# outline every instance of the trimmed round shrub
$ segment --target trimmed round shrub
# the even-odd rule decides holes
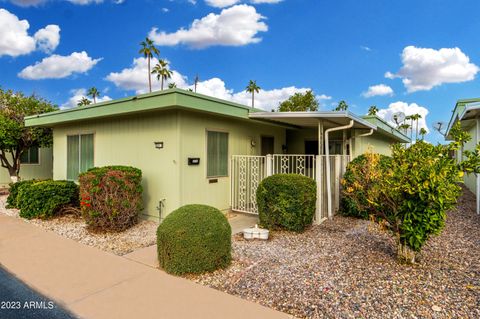
[[[106,167],[92,168],[79,176],[80,190],[80,200],[81,212],[87,224],[91,228],[106,231],[122,231],[129,228],[137,223],[139,214],[143,210],[142,187],[142,174],[141,170],[133,167],[125,166],[108,166]]]
[[[231,228],[225,216],[216,208],[204,205],[186,205],[170,213],[159,226],[157,232],[157,243],[159,264],[166,272],[177,275],[208,272],[227,267],[231,261]]]
[[[25,185],[30,185],[36,182],[36,180],[23,180],[15,183],[10,183],[9,186],[9,195],[7,198],[7,208],[19,208],[18,205],[17,200],[19,192],[21,187]]]
[[[284,229],[292,231],[301,232],[308,226],[312,224],[316,208],[316,184],[313,179],[297,174],[277,174],[266,178],[259,184],[256,195],[259,214],[259,218],[261,226],[269,229]]]
[[[44,181],[39,181],[32,183],[24,183],[19,189],[17,199],[17,204],[20,211],[20,216],[29,219],[35,218],[46,219],[53,217],[64,208],[68,206],[78,206],[79,190],[77,185],[71,181],[59,181],[48,180]]]
[[[362,154],[351,161],[348,165],[342,180],[343,192],[348,192],[352,187],[356,189],[354,196],[361,203],[363,207],[369,207],[368,202],[364,191],[358,190],[358,188],[353,186],[362,185],[361,189],[368,190],[370,180],[364,177],[372,169],[366,166],[372,161],[368,161],[367,156],[368,155]],[[364,219],[368,219],[371,213],[366,210],[359,209],[354,200],[348,196],[343,196],[340,205],[340,213],[345,216],[349,216]],[[389,168],[392,162],[392,158],[391,157],[379,154],[369,154],[378,159],[378,168],[381,175]]]

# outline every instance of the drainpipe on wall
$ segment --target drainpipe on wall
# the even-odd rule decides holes
[[[328,215],[329,219],[333,218],[332,206],[331,191],[331,182],[330,169],[329,138],[329,134],[330,132],[343,130],[351,128],[354,124],[354,120],[350,120],[350,123],[347,125],[334,128],[327,129],[325,132],[325,143],[326,175],[327,183],[326,181],[327,195],[327,207]]]
[[[374,133],[374,129],[372,129],[367,133],[361,134],[356,137],[363,137],[372,135]]]

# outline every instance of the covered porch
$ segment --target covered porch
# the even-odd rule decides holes
[[[341,179],[348,163],[355,156],[355,139],[373,134],[377,126],[349,112],[287,112],[283,113],[265,112],[250,113],[250,119],[280,124],[287,127],[285,144],[282,146],[282,154],[274,154],[273,147],[268,146],[272,143],[268,138],[261,138],[261,155],[233,155],[231,159],[231,206],[233,211],[258,214],[256,202],[256,189],[263,178],[276,174],[282,174],[291,173],[304,175],[315,180],[317,184],[317,200],[315,222],[320,223],[328,218],[333,218],[334,213],[338,210],[340,205]]]

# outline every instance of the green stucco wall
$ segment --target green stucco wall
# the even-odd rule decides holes
[[[90,133],[94,134],[94,166],[121,165],[127,165],[136,167],[142,170],[143,174],[144,200],[145,207],[144,214],[152,218],[158,215],[157,207],[160,200],[165,198],[165,211],[169,212],[178,207],[180,202],[179,193],[179,170],[180,160],[178,148],[180,138],[177,131],[178,121],[178,111],[166,111],[156,113],[140,114],[79,123],[54,128],[54,179],[65,179],[67,171],[67,135]],[[164,149],[155,149],[154,142],[164,142]]]
[[[352,154],[354,158],[369,151],[385,155],[391,155],[391,146],[393,141],[387,137],[374,132],[374,134],[369,136],[357,137],[353,140],[353,150]],[[356,132],[356,135],[361,134],[361,132]]]
[[[476,132],[476,124],[474,121],[474,125],[467,130],[470,135],[472,139],[464,145],[464,150],[474,150],[476,145],[478,141],[478,138]],[[474,193],[476,193],[476,176],[473,174],[468,174],[464,176],[464,181],[467,188]]]
[[[54,128],[54,179],[65,179],[67,168],[66,148],[67,144],[67,135],[94,133],[94,166],[119,165],[128,165],[140,168],[143,173],[145,216],[154,219],[158,218],[158,202],[165,198],[164,215],[183,205],[193,203],[207,204],[226,211],[229,207],[229,199],[230,181],[229,177],[219,177],[217,183],[210,183],[206,176],[206,130],[225,131],[229,133],[229,155],[255,155],[260,153],[261,135],[275,136],[275,152],[281,152],[281,147],[285,142],[285,128],[246,120],[211,115],[204,113],[179,110],[170,110],[92,121],[77,123]],[[201,161],[199,166],[188,166],[188,157],[199,157]],[[164,142],[164,149],[158,149],[154,147],[154,141]],[[251,139],[256,141],[256,147],[251,146]]]
[[[53,177],[52,172],[53,168],[52,161],[52,148],[43,148],[39,150],[39,164],[22,164],[20,172],[20,178],[25,180],[32,179],[49,179]],[[8,185],[11,181],[7,169],[0,167],[0,187],[4,187]]]

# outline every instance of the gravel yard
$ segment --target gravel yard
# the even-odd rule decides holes
[[[29,220],[23,219],[24,221],[35,225],[56,233],[84,244],[96,247],[105,251],[111,252],[118,255],[123,255],[131,252],[136,249],[149,246],[156,243],[156,231],[158,223],[151,221],[141,221],[133,227],[123,232],[117,233],[92,233],[86,230],[85,222],[81,219],[72,215],[67,215],[45,221],[36,219]],[[6,195],[0,195],[0,213],[19,218],[17,209],[5,209]]]
[[[424,249],[422,259],[417,266],[400,265],[395,258],[395,244],[392,238],[376,229],[370,222],[337,216],[333,220],[314,227],[302,234],[276,232],[268,242],[246,241],[239,236],[235,237],[233,244],[234,260],[229,269],[190,278],[195,281],[229,293],[302,318],[480,318],[480,216],[475,214],[475,199],[472,193],[465,191],[456,208],[449,213],[446,227],[441,235],[431,239]]]

